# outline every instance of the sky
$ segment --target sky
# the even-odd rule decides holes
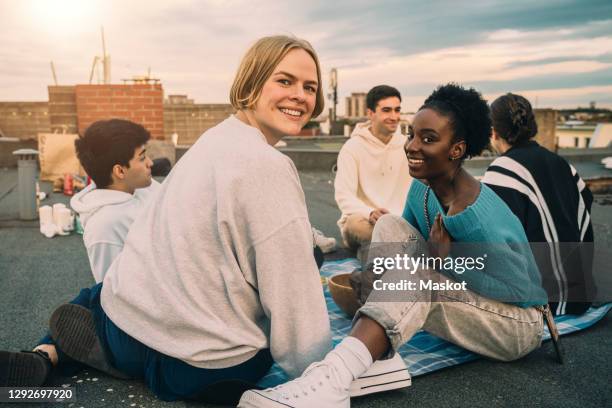
[[[148,1],[132,0],[0,0],[0,101],[47,101],[47,85],[54,84],[49,62],[53,61],[59,85],[88,84],[93,58],[102,55],[100,27],[104,27],[107,52],[111,57],[111,76],[113,84],[136,75],[145,75],[150,67],[152,77],[161,79],[165,94],[186,94],[198,103],[228,103],[229,89],[241,57],[251,44],[264,35],[289,34],[311,41],[321,60],[324,90],[329,93],[329,70],[338,69],[339,114],[344,113],[344,99],[352,92],[366,92],[376,84],[394,85],[402,94],[402,107],[404,112],[414,112],[437,85],[453,81],[479,90],[489,100],[507,92],[521,93],[539,108],[570,108],[596,102],[598,107],[612,108],[612,0],[542,0],[424,1],[402,0],[337,1],[199,0]]]

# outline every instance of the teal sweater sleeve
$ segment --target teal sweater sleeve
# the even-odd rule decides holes
[[[445,227],[453,239],[453,248],[450,255],[455,261],[459,257],[484,257],[484,266],[483,270],[458,268],[456,261],[453,268],[440,270],[455,281],[465,281],[467,288],[483,296],[522,307],[545,304],[548,298],[541,284],[541,277],[522,226],[519,221],[501,199],[487,185],[481,184],[481,190],[475,202],[460,213],[452,216],[446,216],[433,191],[429,192],[428,207],[431,225],[438,212],[442,213]],[[426,186],[418,180],[414,180],[409,193],[403,217],[420,231],[427,240],[429,235],[423,208]]]

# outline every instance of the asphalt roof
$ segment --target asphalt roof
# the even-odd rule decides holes
[[[548,343],[521,360],[509,363],[502,363],[484,359],[416,378],[408,389],[363,397],[352,401],[352,407],[457,407],[526,406],[593,407],[612,406],[612,388],[610,384],[612,317],[608,316],[591,328],[563,338],[567,361],[564,366],[555,363],[552,345]],[[82,237],[78,235],[48,239],[39,234],[37,221],[17,221],[17,192],[10,187],[16,183],[16,169],[0,170],[0,350],[17,350],[31,348],[43,334],[50,314],[59,304],[69,301],[82,288],[93,284]],[[213,405],[180,402],[168,403],[156,399],[140,381],[118,381],[94,370],[87,370],[74,377],[55,377],[53,384],[75,386],[77,391],[77,402],[64,405],[71,408],[86,407],[209,407]],[[339,212],[334,202],[331,175],[327,173],[300,173],[312,224],[327,234],[339,238],[336,222]],[[592,212],[596,238],[612,245],[612,201],[609,196],[598,196]],[[68,198],[60,194],[54,194],[42,203],[67,202]],[[327,259],[347,256],[345,252],[332,254]],[[12,404],[16,407],[28,406],[24,404]]]

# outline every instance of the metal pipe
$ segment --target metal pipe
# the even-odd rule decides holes
[[[33,149],[20,149],[13,152],[13,155],[18,156],[18,185],[19,207],[19,216],[21,220],[34,220],[38,218],[36,202],[36,177],[38,170],[38,151]]]

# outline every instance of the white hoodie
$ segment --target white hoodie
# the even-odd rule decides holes
[[[130,227],[136,216],[151,199],[158,190],[160,184],[153,179],[150,187],[135,190],[134,194],[108,189],[97,189],[94,182],[73,197],[70,202],[72,209],[78,213],[84,230],[83,238],[93,275],[97,284],[102,281],[107,270],[124,246],[124,242]]]
[[[402,215],[412,178],[409,174],[408,164],[404,150],[406,136],[399,133],[394,134],[389,142],[385,144],[373,135],[369,129],[372,123],[368,122],[357,124],[350,138],[343,146],[339,154],[337,162],[337,172],[335,180],[335,199],[342,214],[338,224],[342,231],[347,217],[352,214],[361,214],[367,217],[375,208],[386,208],[393,214]]]

